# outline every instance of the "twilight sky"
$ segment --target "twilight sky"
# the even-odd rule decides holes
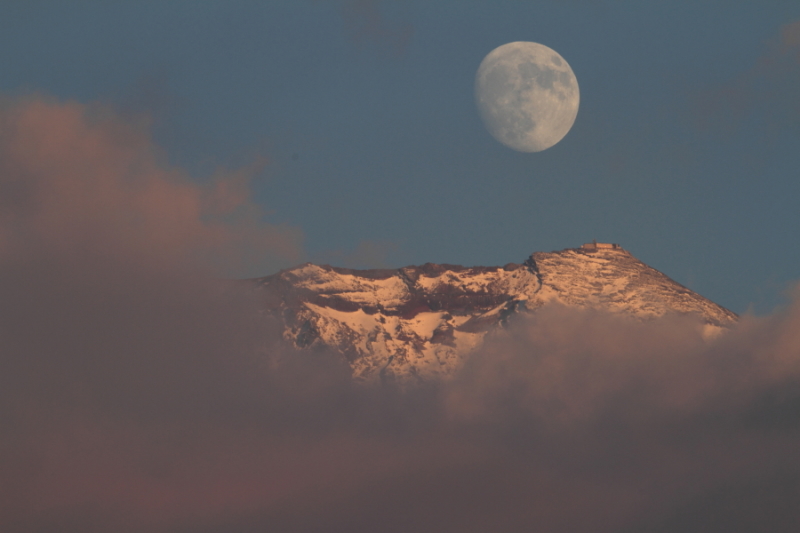
[[[9,96],[39,93],[64,101],[108,102],[124,110],[153,114],[155,140],[170,161],[201,181],[220,167],[236,168],[266,157],[267,165],[254,176],[253,191],[272,223],[291,225],[303,233],[302,259],[354,267],[391,266],[429,262],[493,265],[523,261],[529,253],[577,246],[591,240],[618,242],[643,261],[735,312],[772,310],[788,283],[797,278],[800,259],[795,230],[800,226],[798,163],[800,156],[800,4],[793,1],[724,1],[650,2],[629,1],[447,2],[345,0],[280,2],[12,2],[0,6],[0,91]],[[580,83],[581,105],[574,127],[562,143],[542,153],[517,153],[495,142],[483,127],[474,104],[473,85],[478,63],[495,47],[514,40],[538,41],[558,51],[571,65]],[[269,274],[292,261],[255,266],[247,275]]]

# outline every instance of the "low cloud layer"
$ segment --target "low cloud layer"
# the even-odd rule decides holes
[[[108,110],[36,100],[8,103],[3,110],[0,146],[0,520],[5,531],[114,532],[500,532],[796,532],[800,520],[800,301],[765,318],[744,317],[735,329],[709,341],[695,321],[678,316],[645,323],[602,313],[551,306],[491,339],[452,381],[402,389],[352,384],[345,364],[331,353],[295,353],[281,344],[279,332],[258,313],[260,302],[244,283],[219,282],[219,273],[270,260],[290,260],[299,254],[297,231],[263,224],[247,197],[243,176],[223,176],[213,185],[199,186],[161,161],[145,132],[133,129]]]

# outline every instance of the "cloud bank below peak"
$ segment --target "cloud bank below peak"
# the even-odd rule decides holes
[[[30,98],[7,104],[0,114],[0,427],[0,521],[11,531],[114,532],[321,531],[519,532],[537,529],[568,532],[671,531],[734,532],[760,530],[795,532],[800,521],[800,463],[796,451],[800,424],[800,299],[767,317],[744,316],[732,330],[709,341],[691,318],[669,317],[644,323],[615,315],[556,306],[544,307],[532,321],[522,319],[484,345],[452,380],[404,389],[353,384],[346,366],[327,353],[296,353],[284,346],[278,329],[258,313],[258,302],[246,286],[218,281],[219,271],[246,265],[254,247],[287,261],[299,254],[298,230],[261,223],[236,173],[203,187],[161,161],[149,137],[106,109]]]

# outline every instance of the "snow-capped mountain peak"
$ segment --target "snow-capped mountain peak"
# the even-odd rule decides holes
[[[698,315],[711,328],[723,328],[737,319],[735,314],[686,288],[638,260],[617,244],[590,243],[578,248],[546,253],[537,251],[521,264],[510,264],[500,267],[469,267],[431,263],[397,269],[355,270],[308,263],[267,277],[253,280],[264,294],[267,310],[283,323],[285,338],[300,349],[327,348],[342,354],[350,364],[355,379],[368,379],[390,375],[402,379],[446,377],[459,368],[465,356],[480,344],[486,334],[504,323],[509,316],[521,312],[534,313],[537,308],[554,301],[570,306],[595,307],[647,319],[673,312]]]

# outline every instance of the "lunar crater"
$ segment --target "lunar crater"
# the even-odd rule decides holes
[[[507,43],[490,52],[482,62],[476,75],[475,96],[481,116],[489,132],[500,142],[516,150],[526,152],[537,152],[548,148],[559,142],[570,130],[576,118],[579,104],[579,91],[576,78],[568,63],[555,51],[541,44],[526,42]]]

